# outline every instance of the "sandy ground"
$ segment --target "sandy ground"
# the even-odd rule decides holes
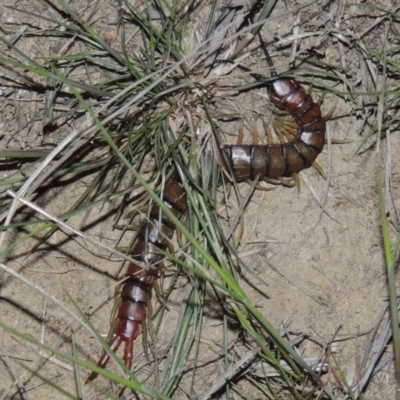
[[[328,175],[327,181],[313,168],[301,172],[301,190],[281,186],[267,192],[256,190],[244,212],[244,230],[239,253],[246,264],[268,284],[266,288],[245,272],[243,278],[243,287],[249,297],[265,316],[289,340],[307,336],[299,348],[304,357],[321,356],[329,344],[333,355],[326,380],[336,381],[339,375],[332,359],[337,360],[344,375],[350,383],[360,378],[359,368],[369,336],[387,302],[386,278],[379,218],[379,206],[376,188],[375,159],[374,149],[355,154],[367,129],[363,126],[361,113],[345,101],[339,100],[327,129],[331,137],[345,142],[325,147],[317,161]],[[116,280],[112,278],[119,270],[121,262],[110,260],[108,253],[83,240],[73,238],[64,232],[59,231],[38,251],[31,254],[30,250],[37,242],[36,237],[16,246],[6,263],[20,275],[64,304],[76,315],[70,297],[76,301],[100,333],[107,334]],[[2,273],[0,290],[0,321],[39,341],[71,353],[71,336],[76,341],[78,355],[95,362],[101,350],[95,338],[57,304],[9,274]],[[54,391],[20,366],[21,362],[45,375],[72,393],[76,391],[72,365],[51,355],[37,345],[30,344],[11,334],[0,331],[0,399],[41,399],[54,395]],[[41,131],[42,94],[17,90],[8,95],[2,85],[0,108],[0,148],[5,149],[29,149],[56,143],[62,132],[45,137]],[[122,233],[112,229],[115,205],[112,201],[67,222],[105,244],[114,247]],[[54,188],[35,200],[39,206],[54,214],[69,208],[92,180],[88,175],[77,182]],[[289,16],[289,25],[283,17],[268,29],[270,36],[287,34],[298,18],[305,28],[307,19],[322,21],[324,13],[331,18],[340,6],[327,2],[302,13]],[[185,276],[170,297],[168,315],[157,337],[157,345],[161,348],[167,345],[173,334],[185,294]],[[392,399],[394,391],[393,370],[391,363],[372,379],[363,399]],[[202,360],[206,360],[221,349],[221,323],[211,312],[204,319]],[[219,375],[219,366],[215,363],[199,370],[196,385],[200,395]],[[251,117],[254,104],[265,114],[269,113],[265,100],[251,92],[239,99],[244,115]],[[348,9],[342,19],[343,27],[354,32],[368,20],[361,12]],[[17,24],[33,19],[0,6],[1,24]],[[392,200],[389,209],[397,205],[400,162],[393,157],[391,161],[392,175]],[[40,53],[39,46],[49,47],[45,39],[30,37],[23,44],[33,55]],[[147,367],[140,339],[135,350],[134,370],[138,372]],[[328,47],[329,41],[316,49],[333,62],[340,47]],[[350,50],[347,55],[353,77],[357,79],[357,60]],[[395,155],[400,147],[399,137],[393,132],[390,138],[391,154]],[[102,4],[99,13],[105,16],[111,14],[113,6],[110,1]],[[322,106],[325,114],[338,100],[329,95]],[[4,179],[20,166],[10,163],[0,173]],[[26,231],[21,228],[8,236],[8,244],[20,238]],[[373,37],[366,37],[372,47],[381,37],[383,30],[377,28]],[[34,214],[25,207],[17,219],[32,219]],[[42,13],[55,13],[44,3],[38,3]],[[244,197],[251,187],[243,182],[239,187]],[[85,387],[85,398],[94,398],[94,389]],[[238,125],[228,124],[223,129],[233,134]],[[397,219],[394,211],[392,230],[394,234]],[[33,3],[27,0],[23,4],[27,10]],[[281,73],[289,67],[282,64],[278,68]],[[77,10],[82,2],[71,2]],[[186,398],[182,393],[175,398]],[[153,300],[156,309],[159,301]],[[232,197],[232,207],[237,207]],[[86,371],[79,371],[84,378]]]

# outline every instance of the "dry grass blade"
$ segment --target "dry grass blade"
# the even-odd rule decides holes
[[[18,387],[18,391],[20,395],[23,400],[30,400],[30,398],[25,387],[23,380],[22,381],[23,376],[20,376],[19,372],[16,369],[14,365],[9,358],[10,357],[4,356],[6,357],[1,357],[3,362],[5,363],[8,369],[11,373],[13,376],[15,380],[15,385]],[[1,398],[1,400],[5,399],[8,393],[6,392]]]
[[[374,399],[377,393],[390,399],[393,389],[380,372],[391,375],[391,354],[384,354],[390,339],[389,321],[377,305],[383,270],[374,167],[369,149],[376,146],[385,151],[385,197],[382,218],[390,268],[394,267],[400,243],[398,209],[398,162],[394,156],[399,150],[399,13],[395,6],[312,1],[299,5],[294,1],[218,1],[186,0],[182,2],[128,1],[91,3],[50,1],[48,8],[32,7],[32,0],[22,0],[15,6],[0,5],[0,126],[0,198],[2,275],[0,324],[7,373],[0,389],[9,397],[47,398],[50,390],[72,398],[103,396],[129,398],[135,390],[150,398],[229,398]],[[317,159],[329,176],[326,181],[312,168],[302,172],[307,187],[298,192],[282,187],[260,194],[258,182],[234,184],[235,196],[222,186],[232,180],[222,146],[237,142],[238,133],[244,125],[243,143],[271,144],[305,128],[273,108],[263,86],[271,79],[270,68],[313,89],[313,103],[321,92],[328,92],[321,107],[323,115],[337,102],[333,116],[326,122],[336,144],[325,147]],[[124,265],[95,251],[99,246],[148,272],[153,250],[161,258],[153,266],[162,271],[157,296],[143,332],[143,352],[140,340],[134,340],[134,372],[129,374],[119,357],[112,357],[109,368],[120,368],[117,375],[105,370],[92,388],[79,381],[94,366],[109,328],[118,318],[121,292],[132,275],[122,277]],[[185,219],[176,213],[176,198],[164,194],[172,176],[188,197]],[[75,311],[66,306],[65,291],[80,305]],[[68,368],[49,362],[51,348]],[[345,340],[333,339],[332,329],[341,326]],[[131,254],[138,242],[152,245],[136,254]],[[368,343],[363,333],[377,320]],[[280,120],[277,138],[268,133]],[[29,343],[38,343],[46,353],[37,352]],[[167,226],[179,233],[175,241]],[[119,283],[114,298],[110,288]],[[77,322],[83,329],[69,330]],[[16,359],[25,360],[25,371]],[[262,41],[269,55],[259,49]],[[352,158],[360,147],[364,153]]]
[[[87,235],[77,230],[65,223],[61,220],[53,216],[33,203],[18,196],[11,191],[7,191],[8,194],[15,199],[28,206],[50,220],[56,223],[60,227],[65,229],[71,232],[75,235],[82,238],[86,241],[91,243],[98,247],[106,250],[113,254],[117,255],[121,258],[127,261],[132,262],[138,262],[144,270],[149,268],[145,263],[141,263],[134,259],[128,255],[124,254],[113,248],[93,239]]]
[[[249,351],[249,352],[237,362],[234,365],[230,366],[230,369],[214,383],[213,387],[206,392],[206,393],[199,398],[202,400],[207,400],[211,398],[213,394],[214,394],[220,390],[225,386],[227,382],[231,381],[235,375],[240,374],[243,369],[247,369],[248,368],[247,364],[252,362],[256,355],[260,351],[259,347]]]

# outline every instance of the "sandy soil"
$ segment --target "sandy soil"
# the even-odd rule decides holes
[[[329,94],[322,107],[324,114],[338,101],[334,115],[328,123],[328,132],[333,139],[341,139],[344,143],[327,146],[317,160],[329,177],[325,181],[316,170],[311,168],[301,173],[301,190],[279,186],[269,192],[255,191],[244,213],[244,230],[239,253],[246,264],[268,284],[266,288],[245,272],[243,277],[243,289],[274,326],[289,340],[308,337],[300,347],[303,357],[321,356],[329,345],[332,352],[327,380],[335,381],[340,376],[332,358],[337,360],[344,375],[350,384],[360,378],[359,368],[369,336],[387,302],[386,275],[379,218],[374,149],[355,154],[369,126],[363,125],[364,110]],[[58,231],[36,252],[29,252],[37,242],[37,237],[16,246],[6,264],[26,279],[67,306],[74,315],[78,314],[70,299],[74,299],[101,334],[107,334],[114,300],[114,287],[121,262],[108,259],[110,254],[81,239],[72,238],[67,231]],[[95,362],[101,350],[95,338],[53,301],[9,274],[2,273],[0,290],[0,321],[48,345],[72,354],[71,338],[75,339],[78,356]],[[36,345],[31,344],[0,330],[0,398],[42,399],[54,395],[54,391],[21,366],[20,362],[39,372],[72,393],[76,393],[73,366]],[[43,94],[18,89],[10,92],[0,70],[0,149],[14,150],[29,149],[55,144],[68,132],[67,128],[47,136],[42,131]],[[369,46],[381,49],[385,26],[373,26],[376,15],[355,7],[344,9],[342,2],[323,2],[300,12],[280,17],[263,30],[266,37],[286,37],[298,21],[303,30],[320,29],[328,20],[332,30],[341,28],[351,37],[368,26],[372,30],[363,37]],[[71,225],[113,248],[118,241],[122,232],[112,229],[115,216],[115,204],[111,202],[67,221]],[[69,208],[92,180],[87,175],[78,181],[52,188],[34,201],[54,215]],[[157,340],[157,347],[164,348],[172,337],[184,298],[186,277],[182,277],[168,302],[169,310]],[[202,360],[207,360],[221,349],[221,321],[211,312],[204,319]],[[393,368],[390,362],[370,383],[363,399],[392,399],[394,391]],[[318,39],[304,39],[300,50],[324,54],[326,62],[337,62],[344,45],[328,36]],[[18,13],[7,7],[16,3],[6,0],[0,8],[0,24],[12,30],[24,24],[40,24],[33,16]],[[266,100],[252,91],[236,99],[245,118],[252,119],[254,107],[265,115],[270,115]],[[221,372],[216,362],[199,369],[196,386],[199,396],[216,381]],[[356,52],[345,48],[345,63],[352,83],[361,78],[366,64],[357,59]],[[392,234],[397,226],[396,214],[392,211],[398,204],[400,162],[392,157],[392,202],[388,208],[393,214]],[[33,56],[48,52],[51,44],[44,37],[26,37],[20,46]],[[134,370],[139,372],[148,368],[140,339],[135,348]],[[113,2],[104,0],[97,11],[98,20],[115,12]],[[45,3],[35,3],[35,11],[55,16],[55,11]],[[390,136],[391,154],[397,154],[400,142],[396,131]],[[0,173],[3,180],[20,166],[9,162]],[[27,230],[19,228],[9,235],[7,245],[19,239]],[[31,219],[38,216],[25,207],[18,215],[17,219]],[[234,123],[220,126],[227,133],[236,133],[239,125]],[[85,398],[95,398],[94,388],[84,387]],[[278,73],[289,69],[287,57],[278,66]],[[18,7],[31,10],[34,2],[20,1]],[[244,197],[251,187],[243,182],[239,187]],[[75,1],[70,4],[76,9],[82,8],[85,2]],[[100,23],[105,32],[112,32],[115,27]],[[276,15],[286,10],[282,1],[275,11]],[[364,92],[372,88],[357,86],[357,92]],[[376,99],[370,96],[371,111]],[[184,383],[182,391],[176,398],[184,398]],[[159,300],[153,300],[153,307],[157,308]],[[232,197],[232,208],[238,207]],[[86,371],[78,371],[85,378]],[[251,140],[247,131],[246,142]],[[381,5],[392,6],[389,1]],[[384,153],[388,156],[384,140]]]

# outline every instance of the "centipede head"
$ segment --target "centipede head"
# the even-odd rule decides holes
[[[298,87],[298,83],[294,79],[290,78],[282,78],[274,80],[267,85],[268,96],[270,101],[279,108],[285,108],[285,101],[288,96]]]

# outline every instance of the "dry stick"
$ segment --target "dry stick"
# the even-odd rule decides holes
[[[57,305],[61,308],[69,315],[74,319],[92,335],[93,335],[93,330],[72,311],[65,305],[55,297],[47,293],[44,289],[25,278],[20,274],[15,271],[11,268],[4,264],[0,263],[0,268],[4,271],[38,292],[46,298],[50,299],[53,303]]]
[[[328,150],[328,165],[327,176],[324,194],[323,194],[320,205],[321,209],[319,220],[320,221],[324,212],[325,212],[325,206],[327,199],[331,180],[332,168],[332,142],[331,137],[330,130],[328,126],[326,126],[326,135]]]
[[[36,168],[34,172],[21,188],[18,192],[18,196],[24,196],[27,191],[29,187],[38,176],[57,155],[76,138],[80,131],[78,128],[69,135],[52,151],[50,153],[38,168]],[[9,225],[17,208],[18,202],[15,198],[10,207],[4,226],[5,227]],[[0,250],[1,250],[7,231],[5,229],[0,235]]]
[[[279,376],[275,368],[266,362],[261,361],[255,364],[251,364],[252,361],[260,351],[259,346],[247,352],[239,361],[238,361],[225,372],[223,376],[222,375],[208,392],[200,397],[200,400],[207,400],[214,394],[221,389],[239,373],[242,374],[250,370],[252,375],[255,375],[261,378],[270,377],[275,377]],[[328,363],[322,362],[320,357],[303,358],[307,364],[317,372],[327,371],[329,367]],[[284,368],[291,370],[291,369],[287,362],[281,360],[280,365]]]
[[[321,265],[317,264],[318,265],[311,264],[311,267],[315,269],[321,274],[326,277],[329,281],[335,285],[338,290],[343,290],[342,288],[336,279],[332,277],[325,271]]]
[[[39,347],[38,351],[33,350],[39,357],[48,360],[54,364],[59,366],[65,369],[70,372],[74,372],[74,368],[72,367],[68,364],[59,360],[52,354],[50,354],[43,350],[43,346],[45,343],[44,337],[45,333],[46,310],[47,304],[47,297],[46,299],[45,297],[43,306],[41,330],[39,344],[38,342]]]
[[[332,220],[340,225],[342,224],[335,218],[325,209],[322,208],[322,204],[323,200],[320,199],[316,191],[309,180],[305,172],[304,171],[300,171],[300,175],[305,184],[316,201],[321,208],[321,214],[319,215],[325,214]],[[319,218],[314,227],[309,230],[313,231],[318,225],[320,221],[320,215]],[[324,191],[323,199],[324,197],[325,199],[325,194],[328,191]]]
[[[9,389],[5,391],[3,397],[2,395],[1,400],[6,399],[12,397],[7,397],[13,386],[17,386],[18,388],[18,392],[23,400],[28,400],[30,399],[27,393],[27,389],[25,388],[24,383],[22,379],[22,376],[20,376],[14,365],[8,356],[2,356],[4,357],[0,357],[7,366],[10,372],[10,373],[14,379],[14,382],[10,385]]]
[[[323,34],[327,32],[325,31],[311,31],[313,32],[296,33],[296,32],[290,35],[286,36],[275,43],[277,47],[283,46],[287,46],[292,42],[294,42],[295,46],[294,47],[296,50],[297,42],[300,38],[301,39]],[[290,62],[293,62],[296,56],[296,52],[294,54],[292,49],[290,57]],[[296,25],[295,24],[294,31],[296,27]]]
[[[132,257],[113,248],[96,240],[76,229],[72,227],[58,218],[53,216],[49,213],[35,204],[23,198],[21,198],[15,193],[8,189],[7,193],[15,199],[17,199],[22,203],[28,206],[54,222],[59,226],[64,228],[70,231],[74,234],[93,244],[98,247],[103,248],[110,252],[119,256],[125,260],[129,262],[136,263],[142,268],[148,270],[150,267],[144,263],[138,260],[134,260]]]
[[[266,260],[269,266],[279,275],[298,290],[308,297],[309,297],[321,306],[328,306],[328,301],[320,295],[316,295],[300,287],[297,283],[293,281],[283,272],[277,267],[274,264],[268,257],[265,257]]]
[[[0,263],[0,269],[14,277],[33,289],[40,293],[43,297],[50,299],[51,301],[62,309],[70,316],[75,320],[86,330],[93,336],[93,331],[90,326],[83,321],[72,311],[65,305],[55,297],[49,294],[43,289],[39,286],[33,283],[26,279],[20,274],[15,271],[11,268],[4,264]],[[39,350],[39,355],[49,360],[55,364],[59,365],[68,370],[68,366],[64,363],[56,358],[55,356],[47,354],[47,353]],[[71,371],[73,370],[71,367]]]
[[[239,210],[238,211],[228,230],[225,235],[226,239],[229,240],[234,231],[235,228],[239,221],[243,216],[244,209],[247,205],[250,199],[253,194],[258,181],[254,179],[251,186],[246,195],[245,199],[243,200]],[[240,203],[240,198],[239,201]]]
[[[241,370],[243,365],[247,363],[251,363],[251,362],[256,356],[259,352],[261,348],[257,347],[251,350],[245,354],[242,358],[229,368],[229,370],[225,372],[223,376],[218,379],[210,390],[199,399],[202,400],[207,400],[215,393],[225,386],[227,382],[228,382]]]
[[[366,387],[374,375],[382,369],[384,365],[393,359],[393,355],[388,359],[382,361],[378,364],[382,357],[382,355],[387,348],[387,346],[392,336],[391,323],[389,316],[387,316],[389,308],[386,304],[382,309],[381,313],[377,319],[378,321],[370,334],[370,339],[366,346],[365,345],[364,355],[361,361],[361,365],[362,371],[365,371],[360,382],[353,382],[351,386],[356,396],[364,391]],[[377,332],[380,327],[383,327],[382,332],[375,342]],[[367,369],[365,370],[367,363],[369,357],[371,360]],[[349,398],[347,395],[345,399]],[[385,320],[382,319],[386,316]]]
[[[295,63],[297,50],[300,46],[299,42],[299,38],[301,40],[304,36],[304,34],[300,34],[300,13],[296,15],[296,20],[293,27],[293,35],[291,35],[293,42],[291,48],[291,53],[289,62],[291,67],[295,67]],[[312,36],[317,35],[319,34],[315,32],[312,32]],[[281,42],[283,41],[282,39]]]
[[[45,298],[44,301],[42,314],[41,319],[42,320],[41,325],[40,339],[38,345],[39,349],[39,354],[41,357],[41,350],[44,343],[46,318],[46,312],[47,302],[47,298]]]
[[[256,376],[260,378],[271,377],[279,377],[279,375],[275,368],[266,362],[264,361],[260,361],[255,364],[251,365],[251,373]],[[314,356],[312,357],[303,357],[304,361],[316,372],[327,372],[329,368],[329,362],[321,362],[321,356]],[[281,366],[286,369],[291,370],[291,368],[286,361],[283,360],[279,362]]]
[[[50,354],[42,349],[38,352],[38,356],[47,360],[53,364],[58,366],[64,369],[69,372],[74,372],[74,368],[70,365],[60,360],[53,354]],[[85,372],[80,375],[85,376]]]
[[[332,152],[332,144],[331,140],[330,131],[328,127],[326,127],[327,136],[328,154],[328,167],[327,176],[324,193],[320,199],[314,188],[308,179],[306,174],[304,170],[300,171],[299,175],[300,174],[305,184],[317,202],[321,209],[316,225],[310,230],[312,231],[316,228],[320,221],[324,213],[330,218],[337,223],[340,224],[340,222],[333,217],[324,207],[327,199],[330,185],[331,176]]]

